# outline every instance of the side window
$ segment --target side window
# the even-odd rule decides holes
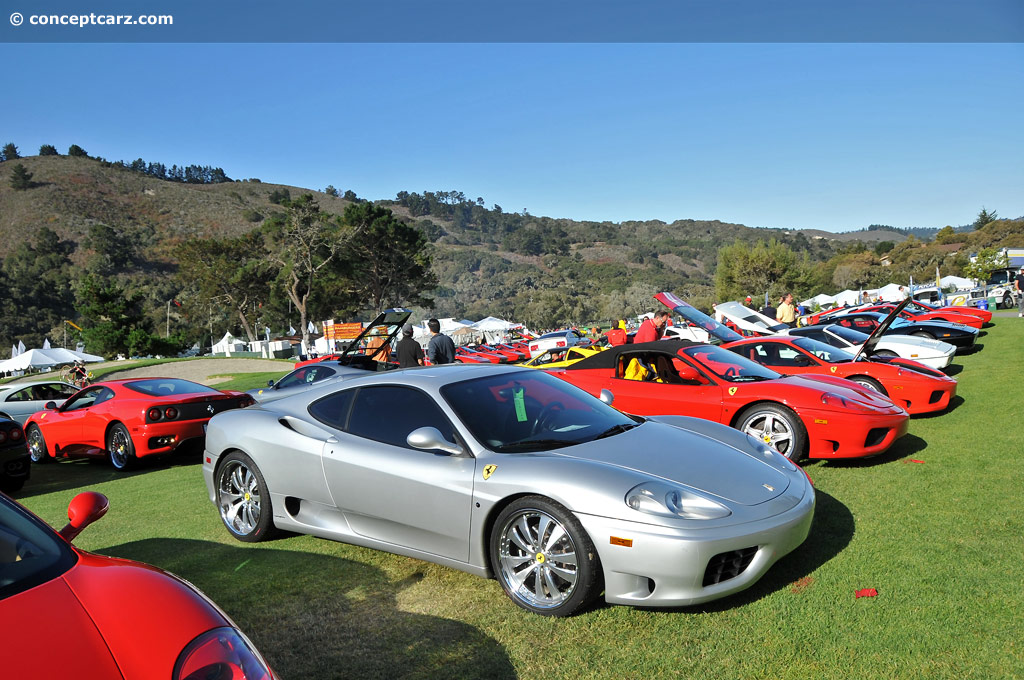
[[[102,387],[96,387],[88,389],[81,393],[74,399],[67,402],[62,409],[64,411],[73,411],[88,408],[94,405],[100,396],[106,388]]]
[[[280,389],[281,388],[292,387],[307,382],[307,376],[310,376],[313,369],[309,367],[302,367],[287,375],[278,382],[275,387]]]
[[[334,369],[324,365],[312,367],[308,376],[307,374],[306,381],[308,383],[318,382],[332,376],[336,373]]]
[[[454,441],[455,437],[451,423],[432,398],[420,390],[399,386],[362,387],[356,394],[347,429],[350,434],[400,447],[409,448],[406,439],[410,432],[422,427],[435,427],[449,441]]]
[[[6,401],[11,402],[29,401],[34,399],[32,393],[34,388],[28,387],[11,394]]]
[[[57,383],[52,386],[57,394],[56,399],[65,399],[75,394],[79,388],[62,383]]]
[[[347,427],[353,396],[356,390],[348,389],[331,394],[312,403],[308,408],[310,415],[321,422],[333,428],[344,431]]]

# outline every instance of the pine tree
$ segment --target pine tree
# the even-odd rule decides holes
[[[2,159],[8,161],[20,158],[18,150],[14,143],[7,143],[2,150]]]
[[[23,164],[16,164],[13,168],[10,180],[10,186],[16,190],[26,190],[33,186],[32,180],[33,174],[27,171]]]
[[[39,153],[40,156],[44,156],[59,155],[56,149],[53,145],[44,144],[40,146]]]

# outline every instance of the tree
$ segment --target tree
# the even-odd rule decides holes
[[[955,243],[958,237],[953,227],[948,225],[938,231],[935,236],[934,241],[935,244],[940,244]]]
[[[973,224],[973,228],[977,230],[982,228],[989,223],[998,219],[997,211],[988,212],[983,206],[977,217]]]
[[[359,199],[355,192],[351,190],[346,190],[344,193],[343,198],[348,201],[357,202]]]
[[[258,339],[248,315],[253,310],[254,302],[261,302],[269,297],[269,288],[273,273],[264,256],[265,248],[263,235],[257,231],[243,236],[230,239],[193,239],[185,242],[176,248],[175,255],[179,263],[179,276],[184,286],[195,286],[202,301],[217,299],[227,303],[236,314],[249,341],[254,341]]]
[[[294,200],[282,202],[288,211],[282,219],[269,219],[263,228],[270,259],[276,266],[278,281],[299,314],[303,343],[309,347],[308,316],[311,298],[324,283],[322,279],[332,272],[328,268],[335,259],[338,251],[344,243],[337,225],[330,222],[311,194],[305,194]]]
[[[71,278],[71,254],[74,248],[72,243],[61,240],[57,234],[47,227],[41,227],[32,242],[22,242],[10,252],[3,262],[3,294],[7,299],[0,304],[0,317],[5,335],[22,337],[27,343],[41,344],[46,334],[65,319],[74,318],[74,299],[70,288]]]
[[[12,173],[9,182],[11,187],[17,190],[25,190],[31,188],[33,184],[32,180],[33,174],[27,171],[24,165],[19,163],[13,166]]]
[[[89,157],[87,152],[82,148],[76,144],[70,145],[68,150],[67,155],[73,157]]]
[[[365,201],[346,206],[342,222],[350,233],[359,233],[359,238],[348,238],[342,256],[349,261],[353,271],[353,291],[359,298],[367,300],[374,311],[380,311],[386,306],[406,303],[430,307],[434,303],[423,294],[437,285],[437,279],[431,270],[431,258],[429,244],[421,231],[395,218],[390,210]]]
[[[339,192],[333,185],[329,185],[324,189],[324,193],[330,196],[335,197],[339,197]]]
[[[56,149],[53,145],[44,144],[40,146],[39,152],[38,156],[44,156],[59,155]]]
[[[1008,259],[1005,253],[1000,253],[994,248],[983,248],[977,255],[974,260],[964,267],[964,274],[969,277],[983,283],[987,281],[992,272],[998,269],[1003,268],[1008,266]]]
[[[0,159],[7,161],[14,160],[20,158],[18,150],[14,143],[8,143],[3,146],[3,148],[0,152]]]
[[[82,242],[82,246],[93,251],[94,255],[89,259],[89,268],[93,273],[103,277],[115,275],[130,266],[136,258],[135,246],[130,237],[124,232],[102,224],[95,224],[90,226],[88,235]]]
[[[799,276],[797,257],[787,246],[774,239],[767,242],[759,240],[753,247],[747,242],[738,239],[731,245],[720,248],[718,252],[718,265],[715,276],[716,292],[720,300],[740,299],[747,294],[759,298],[767,293],[776,298],[790,289]]]
[[[874,251],[876,255],[880,256],[892,251],[895,246],[895,242],[891,241],[882,241],[875,245]]]
[[[83,335],[89,351],[109,356],[122,352],[129,356],[148,354],[154,340],[144,316],[141,293],[121,286],[115,281],[89,274],[82,279],[76,291],[77,307],[82,319]]]

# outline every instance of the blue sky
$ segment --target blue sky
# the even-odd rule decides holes
[[[0,46],[0,57],[7,65],[0,121],[0,144],[11,140],[27,155],[46,142],[63,151],[73,142],[104,158],[221,166],[231,176],[321,189],[330,184],[371,199],[393,198],[396,192],[457,189],[509,211],[589,220],[715,219],[755,226],[849,230],[877,222],[910,228],[969,224],[983,205],[1005,217],[1024,216],[1024,44],[580,44],[154,45],[51,44]]]

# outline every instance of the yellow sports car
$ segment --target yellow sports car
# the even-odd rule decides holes
[[[535,368],[545,369],[552,368],[563,368],[584,358],[590,357],[606,348],[602,346],[570,346],[550,349],[525,362],[521,362],[519,365]]]

